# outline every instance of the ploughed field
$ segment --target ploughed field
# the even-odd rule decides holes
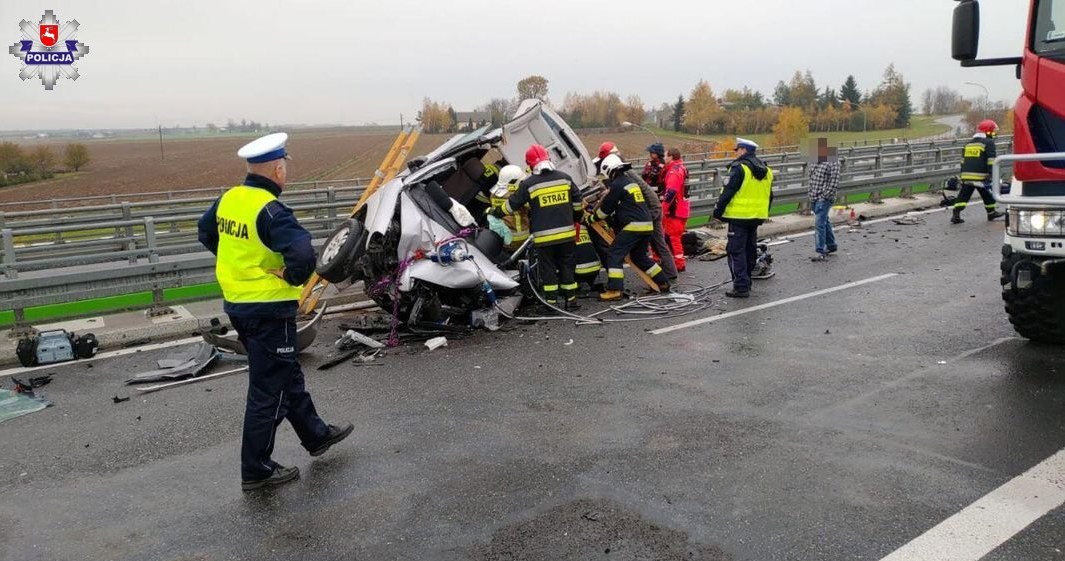
[[[88,147],[92,162],[80,172],[60,175],[50,180],[0,188],[0,203],[39,201],[118,195],[117,200],[145,200],[134,195],[141,193],[223,187],[236,184],[243,178],[244,168],[235,155],[238,149],[254,136],[232,136],[164,139],[165,158],[161,160],[159,143],[157,138],[78,140]],[[371,177],[395,138],[395,134],[346,131],[342,129],[311,130],[291,132],[288,148],[293,157],[289,165],[290,182]],[[645,157],[644,147],[655,140],[649,133],[641,132],[599,133],[580,136],[593,158],[603,140],[614,140],[626,158]],[[422,134],[412,155],[426,154],[450,137],[445,134],[429,135]],[[41,141],[17,141],[25,150],[40,144],[51,145],[60,161],[65,146],[70,140],[57,139]],[[87,200],[82,204],[103,204],[109,201]],[[668,149],[672,139],[664,139]]]

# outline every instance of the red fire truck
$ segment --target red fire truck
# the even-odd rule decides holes
[[[1006,311],[1016,331],[1025,338],[1044,343],[1065,343],[1065,0],[1030,0],[1027,37],[1021,57],[982,59],[977,58],[980,27],[979,0],[958,0],[953,16],[952,55],[964,67],[987,66],[1013,66],[1023,90],[1014,108],[1014,154],[1000,155],[995,162],[992,184],[997,200],[1008,209],[1005,242],[1002,249],[1001,278]],[[1012,164],[1013,174],[1008,195],[1001,188],[1001,168]]]

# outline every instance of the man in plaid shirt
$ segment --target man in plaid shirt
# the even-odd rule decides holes
[[[840,163],[835,157],[831,157],[819,155],[817,163],[812,170],[810,176],[809,196],[815,217],[815,247],[817,254],[811,261],[825,261],[828,254],[834,253],[838,249],[832,225],[829,216],[829,212],[834,203],[839,186],[840,176]]]

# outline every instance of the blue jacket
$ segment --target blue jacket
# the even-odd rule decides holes
[[[291,210],[279,201],[273,201],[265,206],[257,217],[256,226],[259,237],[268,248],[282,255],[285,263],[284,280],[294,286],[302,285],[310,278],[316,268],[316,255],[312,245],[310,233],[301,226]],[[281,318],[295,318],[298,302],[244,303],[238,304],[225,301],[223,310],[231,316]],[[216,214],[220,196],[198,221],[198,240],[209,250],[217,256],[219,239],[217,227]],[[281,187],[268,178],[255,174],[248,174],[242,185],[264,189],[276,196],[281,195]]]

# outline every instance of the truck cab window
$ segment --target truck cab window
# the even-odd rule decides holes
[[[1039,54],[1058,53],[1065,52],[1065,0],[1041,0],[1038,4],[1033,36],[1033,50]]]

